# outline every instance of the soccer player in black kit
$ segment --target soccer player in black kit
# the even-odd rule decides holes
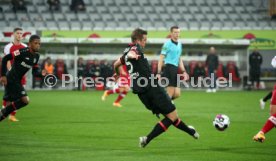
[[[131,37],[132,43],[124,50],[124,54],[114,63],[114,67],[117,73],[120,68],[120,66],[126,64],[129,73],[131,77],[133,93],[138,95],[139,98],[146,108],[150,110],[155,114],[162,114],[164,117],[160,122],[156,124],[152,131],[146,136],[139,137],[139,143],[140,147],[145,147],[150,141],[164,132],[172,125],[181,130],[187,133],[197,139],[199,138],[199,134],[196,131],[192,126],[188,126],[179,118],[174,104],[171,99],[163,88],[157,83],[153,84],[149,83],[145,85],[146,81],[151,82],[150,78],[152,73],[147,60],[144,56],[143,49],[145,47],[147,39],[147,31],[138,28],[133,31]],[[138,79],[142,77],[144,79]],[[157,79],[156,77],[155,81],[156,83]],[[138,84],[142,84],[142,86]],[[139,80],[145,80],[143,81]]]
[[[0,122],[4,119],[12,112],[21,108],[25,106],[29,103],[29,99],[26,92],[24,88],[21,84],[21,80],[24,75],[32,68],[33,75],[38,76],[43,76],[47,73],[44,71],[40,72],[38,67],[39,55],[38,51],[40,47],[40,37],[36,35],[32,35],[29,40],[29,43],[28,47],[17,50],[3,57],[2,61],[1,74],[1,82],[5,87],[5,91],[3,99],[7,102],[6,108],[1,109],[0,114]],[[14,62],[10,71],[7,72],[7,61],[14,59]]]

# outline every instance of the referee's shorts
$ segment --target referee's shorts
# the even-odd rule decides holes
[[[162,77],[163,77],[167,78],[169,82],[168,86],[175,87],[177,87],[177,81],[178,67],[174,65],[168,64],[166,64],[163,70],[163,72]]]

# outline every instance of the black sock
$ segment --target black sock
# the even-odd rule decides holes
[[[195,134],[195,130],[192,129],[187,126],[182,120],[178,118],[174,123],[173,121],[173,125],[177,128],[183,131],[184,131],[190,135],[194,135]]]
[[[272,91],[266,95],[263,99],[264,103],[265,102],[269,99],[271,99],[272,95]]]
[[[162,133],[166,131],[173,122],[168,118],[166,116],[165,118],[155,125],[155,126],[152,131],[148,134],[147,139],[147,143],[148,143],[153,139]]]
[[[2,109],[1,108],[0,115],[0,121],[1,121],[7,117],[8,115],[14,111],[19,109],[27,105],[27,104],[21,101],[21,99],[20,99],[16,101],[11,103],[11,104]]]

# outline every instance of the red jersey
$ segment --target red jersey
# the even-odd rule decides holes
[[[11,42],[5,46],[4,49],[4,55],[6,55],[12,53],[17,50],[27,47],[27,45],[23,43],[21,43],[18,45],[16,45],[12,42]],[[26,85],[26,76],[24,76],[21,81],[22,86],[23,85]],[[13,64],[13,60],[9,61],[12,63],[10,64]]]

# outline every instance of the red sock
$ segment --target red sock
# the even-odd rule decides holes
[[[16,111],[14,111],[9,115],[15,116],[16,115]]]
[[[115,101],[117,103],[118,103],[126,96],[127,92],[122,92],[122,94],[121,92]]]
[[[6,108],[4,107],[6,107],[6,101],[4,99],[2,102],[2,107]],[[16,115],[16,111],[14,111],[11,113],[9,114],[15,116]]]
[[[108,96],[110,94],[119,93],[120,92],[119,88],[115,88],[117,89],[109,90],[107,92]]]
[[[271,129],[275,127],[276,123],[276,113],[271,116],[269,118],[263,127],[261,131],[265,133],[269,132]]]

